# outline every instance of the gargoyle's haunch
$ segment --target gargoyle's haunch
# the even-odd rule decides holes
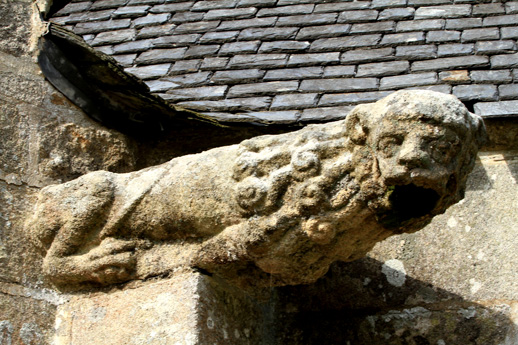
[[[57,284],[74,285],[87,282],[109,284],[166,273],[180,266],[198,267],[243,283],[292,284],[312,282],[324,274],[331,263],[337,260],[349,261],[361,257],[377,242],[393,234],[418,230],[463,197],[466,178],[473,166],[477,151],[485,136],[484,127],[480,118],[472,114],[454,97],[425,91],[406,91],[396,93],[374,104],[357,106],[345,120],[323,125],[313,125],[289,134],[258,137],[233,146],[218,148],[200,154],[180,157],[162,165],[127,174],[96,172],[64,184],[47,187],[42,190],[34,214],[27,225],[37,243],[45,253],[43,270]]]

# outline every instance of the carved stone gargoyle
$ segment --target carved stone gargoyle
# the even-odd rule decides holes
[[[271,285],[310,283],[325,274],[331,263],[338,260],[351,261],[362,257],[378,242],[394,234],[417,231],[463,197],[467,177],[473,166],[478,149],[486,138],[482,119],[471,113],[453,96],[427,91],[399,91],[373,104],[359,105],[344,120],[321,125],[312,125],[292,133],[257,137],[232,146],[217,148],[198,154],[179,157],[161,165],[126,174],[118,174],[102,171],[90,173],[70,182],[43,188],[33,214],[26,224],[35,242],[45,253],[43,270],[57,286],[74,286],[90,284],[105,285],[166,274],[182,267],[193,267],[221,275],[240,284]]]

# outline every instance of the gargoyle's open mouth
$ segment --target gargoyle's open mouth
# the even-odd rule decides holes
[[[405,222],[411,219],[418,218],[430,213],[435,207],[440,198],[439,194],[432,189],[422,187],[411,184],[406,185],[398,185],[391,188],[391,192],[388,198],[390,209],[379,217],[379,221],[387,228],[392,228],[400,226]]]

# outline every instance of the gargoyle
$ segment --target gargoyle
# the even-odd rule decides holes
[[[373,104],[359,105],[344,120],[321,125],[311,125],[292,133],[257,137],[232,146],[217,148],[198,154],[179,157],[161,165],[126,174],[118,174],[101,171],[88,174],[67,183],[43,188],[33,214],[27,225],[36,243],[45,253],[43,271],[57,285],[74,285],[88,283],[106,285],[168,273],[179,267],[196,267],[242,283],[282,285],[313,282],[324,274],[331,263],[338,260],[349,261],[362,257],[378,242],[393,234],[417,231],[463,197],[467,177],[473,166],[478,148],[484,142],[485,132],[482,120],[470,112],[453,96],[427,91],[399,91]]]

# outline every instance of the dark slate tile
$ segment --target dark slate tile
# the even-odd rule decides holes
[[[475,56],[465,56],[453,57],[439,58],[432,60],[420,61],[416,61],[412,63],[411,69],[414,71],[441,70],[447,70],[459,68],[478,67],[487,66],[489,62],[489,58],[486,56]]]
[[[394,21],[377,21],[379,22],[353,24],[350,30],[350,34],[370,33],[374,33],[378,32],[382,33],[395,31],[395,26],[396,26]]]
[[[379,12],[375,10],[357,10],[353,11],[345,11],[341,12],[338,18],[337,23],[351,23],[369,21],[373,21],[377,20]]]
[[[278,0],[239,0],[237,4],[237,7],[251,7],[249,6],[258,7],[270,7],[275,5],[277,1]]]
[[[468,100],[472,100],[487,101],[497,100],[498,96],[497,88],[495,85],[481,84],[473,84],[469,85],[462,85],[454,86],[452,91],[454,95],[462,101]]]
[[[240,32],[238,31],[221,31],[217,32],[208,32],[203,35],[200,39],[200,43],[224,43],[232,41],[236,39]]]
[[[513,15],[495,16],[487,17],[483,19],[483,26],[497,26],[512,25],[516,25],[517,22],[518,24],[518,14],[511,14]]]
[[[290,39],[294,38],[299,29],[298,27],[281,27],[283,28],[276,27],[271,28],[250,28],[242,30],[238,38],[240,40],[254,40],[258,39],[263,40],[269,40]]]
[[[83,1],[85,2],[81,2],[69,3],[64,7],[62,9],[55,13],[55,16],[60,16],[67,15],[73,13],[81,13],[89,10],[92,5],[92,2],[88,1]]]
[[[182,34],[180,35],[164,36],[152,40],[153,47],[162,48],[170,48],[180,46],[187,46],[197,42],[201,35],[202,34]]]
[[[200,68],[203,70],[220,70],[225,69],[230,59],[228,58],[221,58],[219,57],[215,58],[211,57],[209,58],[204,58],[202,62],[202,64]]]
[[[340,65],[336,66],[327,66],[324,68],[324,72],[323,77],[326,78],[347,77],[351,77],[355,75],[356,71],[356,66],[352,65],[348,66]]]
[[[340,60],[340,53],[336,52],[331,52],[329,53],[321,53],[299,54],[292,54],[289,58],[287,65],[290,66],[304,66],[319,65],[323,65],[333,63],[338,63]]]
[[[310,51],[335,51],[348,50],[352,48],[374,46],[379,42],[381,38],[381,34],[372,34],[370,35],[364,35],[352,36],[329,38],[325,38],[316,40],[311,44]]]
[[[494,68],[503,68],[518,67],[518,53],[514,53],[516,54],[507,54],[497,55],[491,56],[491,67]]]
[[[113,55],[112,57],[120,64],[124,67],[131,67],[134,63],[135,60],[137,56],[137,54],[127,54],[123,55]]]
[[[198,86],[202,85],[207,84],[212,73],[205,71],[200,72],[184,74],[180,75],[169,76],[163,79],[177,84],[182,87],[189,87]]]
[[[429,43],[450,42],[455,41],[459,41],[461,36],[461,32],[460,31],[448,30],[443,30],[439,31],[431,31],[426,34],[426,42]]]
[[[214,29],[219,26],[220,22],[218,21],[198,21],[190,23],[185,23],[181,24],[175,29],[175,33],[194,33],[199,32],[203,33],[211,30]]]
[[[500,99],[503,100],[518,99],[518,84],[509,84],[507,85],[501,85],[498,87]]]
[[[277,5],[276,7],[266,8],[261,9],[257,14],[257,17],[276,16],[284,16],[295,15],[308,14],[312,13],[315,6],[314,4],[302,4],[304,5],[282,6]]]
[[[123,6],[129,1],[127,0],[98,0],[94,2],[90,8],[90,10],[98,10],[112,8],[118,8]]]
[[[236,85],[231,87],[228,92],[227,97],[230,98],[250,96],[257,95],[277,95],[283,93],[293,92],[297,90],[299,85],[299,81],[271,81],[273,82],[268,82]]]
[[[500,3],[487,3],[483,4],[474,4],[472,12],[473,16],[487,15],[504,14],[506,13],[505,9],[504,4]]]
[[[184,56],[186,58],[197,58],[209,56],[217,54],[220,48],[220,45],[198,45],[189,47]]]
[[[129,28],[131,21],[130,19],[121,19],[117,20],[113,20],[97,22],[92,22],[78,23],[74,28],[74,32],[79,35],[84,34],[93,33],[97,33],[105,31],[115,30]]]
[[[340,60],[342,64],[346,64],[360,62],[372,62],[376,61],[392,59],[394,56],[394,48],[387,47],[387,48],[368,49],[364,49],[350,50],[343,53]]]
[[[380,90],[398,89],[408,87],[412,87],[424,85],[436,84],[438,80],[436,72],[432,72],[428,73],[421,73],[396,76],[385,77],[381,79],[380,84]]]
[[[200,68],[202,61],[201,59],[193,59],[189,60],[182,60],[176,61],[172,67],[170,68],[168,76],[169,75],[173,75],[197,72]]]
[[[472,6],[468,4],[463,4],[458,5],[454,5],[430,6],[424,7],[420,7],[416,10],[414,19],[421,19],[444,18],[457,18],[466,17],[471,14]]]
[[[178,2],[162,4],[153,6],[150,10],[151,13],[170,13],[182,11],[187,11],[193,6],[194,2],[195,1],[188,1],[184,2]]]
[[[171,35],[176,27],[176,25],[172,24],[167,24],[163,25],[146,27],[143,28],[138,31],[137,36],[138,39],[149,38],[161,37]]]
[[[445,28],[448,29],[468,29],[473,28],[482,27],[482,18],[462,18],[458,19],[447,19]]]
[[[247,19],[228,21],[224,21],[219,25],[218,30],[234,30],[245,29],[255,27],[266,27],[273,26],[277,20],[277,17],[267,17],[263,18],[259,18]]]
[[[387,34],[383,35],[383,37],[380,43],[382,45],[393,45],[412,44],[425,43],[425,36],[424,32],[407,32],[405,33]]]
[[[511,14],[518,13],[518,1],[509,1],[511,2],[506,2],[505,5],[506,13]]]
[[[443,29],[445,25],[445,19],[430,19],[428,20],[419,20],[403,21],[399,21],[396,25],[396,31],[400,32],[415,31],[420,31],[439,30]]]
[[[262,41],[238,41],[240,42],[235,42],[223,44],[219,52],[220,56],[228,55],[245,54],[258,52],[257,51]]]
[[[371,8],[383,8],[398,7],[402,7],[406,6],[407,0],[372,0]]]
[[[299,15],[293,16],[279,17],[276,23],[276,26],[304,26],[315,25],[334,24],[338,16],[336,13],[324,13],[320,14]]]
[[[500,38],[500,30],[497,28],[489,28],[485,29],[474,29],[464,30],[462,34],[462,41],[466,42],[470,41],[491,40],[496,40]]]
[[[502,39],[514,39],[518,38],[518,26],[513,26],[515,27],[503,27],[499,30],[501,30]]]
[[[146,51],[140,54],[136,60],[137,64],[141,65],[158,64],[166,62],[173,62],[177,60],[182,59],[185,55],[187,48],[183,47],[182,48],[166,49],[155,49]]]
[[[271,42],[266,42],[262,43],[258,53],[278,53],[276,52],[287,53],[302,52],[308,49],[310,45],[310,43],[306,41],[275,41]]]
[[[140,67],[126,68],[125,71],[145,80],[148,79],[153,79],[161,77],[167,74],[171,64],[161,64],[159,65],[155,65]]]
[[[516,51],[516,42],[509,40],[500,40],[498,41],[485,41],[477,42],[475,46],[477,53],[489,54],[493,54],[510,53]]]
[[[272,97],[245,97],[247,98],[223,99],[216,101],[197,101],[199,100],[177,103],[180,105],[187,108],[199,111],[254,111],[267,110],[271,103]]]
[[[171,89],[179,87],[179,85],[169,81],[159,80],[150,80],[152,81],[147,81],[145,82],[148,87],[149,87],[151,92],[165,92]]]
[[[288,58],[288,54],[254,54],[250,55],[239,55],[233,56],[229,62],[228,68],[269,68],[284,67],[286,64]]]
[[[102,45],[115,44],[132,40],[136,37],[136,29],[125,29],[122,30],[102,32],[96,35],[95,39],[92,41],[91,45],[94,46]]]
[[[518,101],[502,101],[498,102],[480,102],[475,104],[474,107],[475,113],[484,117],[498,117],[513,116],[518,115]]]
[[[413,46],[400,46],[396,48],[396,56],[402,58],[413,60],[428,59],[437,57],[437,46],[433,45],[417,45]]]
[[[314,10],[314,13],[333,12],[339,12],[355,10],[368,9],[370,8],[371,1],[355,1],[351,2],[345,2],[327,3],[317,4]]]
[[[474,44],[463,44],[457,43],[455,44],[449,44],[439,45],[438,48],[438,56],[441,57],[451,56],[470,55],[474,53]]]
[[[334,24],[332,25],[326,25],[305,27],[301,28],[297,36],[297,40],[314,39],[328,37],[333,37],[346,35],[349,31],[351,26],[350,24]]]
[[[344,119],[347,115],[355,106],[339,106],[337,107],[323,107],[307,109],[304,109],[300,118],[300,122],[310,122],[327,121]]]
[[[257,12],[257,8],[253,7],[246,7],[244,8],[222,9],[217,9],[211,10],[206,13],[203,18],[205,20],[232,20],[250,18],[254,16]]]
[[[135,28],[141,28],[147,26],[151,26],[164,24],[168,21],[171,16],[171,14],[167,13],[163,13],[161,14],[148,14],[148,15],[144,17],[140,17],[132,21]]]
[[[386,9],[381,11],[378,17],[378,20],[395,20],[412,19],[414,15],[415,11],[415,9],[411,7],[407,7],[403,8],[392,8]]]
[[[206,11],[214,9],[231,8],[235,7],[238,1],[236,0],[208,0],[206,1],[197,1],[191,9],[191,10],[196,11]]]
[[[320,78],[323,74],[323,67],[309,67],[293,68],[277,69],[269,70],[264,77],[264,81],[281,80],[305,79],[314,78]]]
[[[185,12],[181,12],[175,13],[171,19],[170,20],[171,22],[176,24],[189,23],[200,21],[203,19],[204,13],[200,13],[196,12],[187,11]]]
[[[98,21],[105,21],[110,19],[112,14],[116,10],[112,9],[100,11],[91,12],[77,13],[73,13],[68,16],[67,23],[68,24],[80,23]]]
[[[409,71],[410,63],[407,61],[391,61],[389,62],[372,63],[359,65],[357,70],[356,77],[369,77],[378,76],[376,77],[401,74]]]
[[[228,87],[226,86],[203,86],[199,87],[191,88],[186,88],[170,89],[167,93],[167,99],[176,101],[185,100],[221,99],[223,98]]]
[[[151,7],[147,5],[142,5],[140,6],[133,6],[121,7],[114,11],[113,14],[113,18],[135,18],[147,15],[148,9]]]
[[[512,82],[513,78],[510,70],[476,70],[470,72],[471,81],[472,79],[476,83],[507,83]]]
[[[321,98],[319,102],[319,106],[332,106],[350,104],[358,104],[363,103],[374,102],[387,96],[393,92],[391,91],[373,91],[369,92],[354,92],[350,93],[328,94],[324,94]]]
[[[285,123],[288,124],[294,123],[298,121],[301,115],[300,111],[278,111],[256,112],[250,112],[245,115],[252,116],[258,118],[261,122],[265,122],[281,124]]]
[[[334,79],[322,79],[304,80],[301,82],[300,89],[301,91],[310,92],[348,92],[374,90],[378,88],[378,78],[336,78]]]
[[[291,94],[279,95],[275,96],[272,102],[270,110],[298,109],[307,108],[316,106],[316,102],[318,94],[316,93],[297,93],[295,94]]]
[[[262,79],[266,72],[264,70],[256,69],[248,69],[244,70],[235,70],[219,71],[215,72],[210,81],[217,84],[226,84],[249,83],[258,81]]]

